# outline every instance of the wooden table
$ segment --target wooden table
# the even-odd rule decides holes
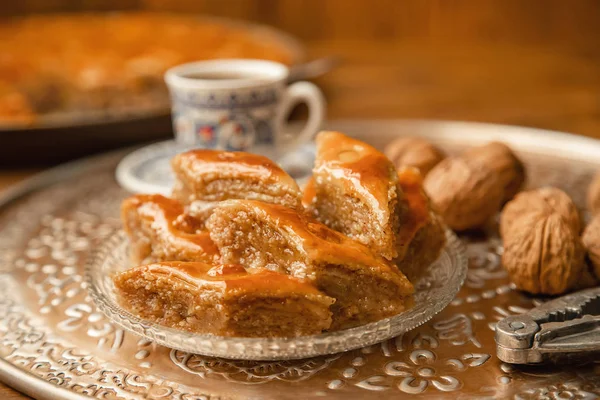
[[[449,44],[432,41],[391,41],[381,42],[349,40],[313,40],[308,46],[310,56],[317,57],[334,54],[340,57],[341,63],[336,70],[316,80],[327,94],[329,118],[430,118],[480,121],[533,126],[576,133],[600,138],[600,50],[597,46],[541,47],[529,47],[484,43]],[[37,170],[0,170],[0,190],[33,174]],[[23,398],[20,394],[0,384],[0,397],[4,399]]]

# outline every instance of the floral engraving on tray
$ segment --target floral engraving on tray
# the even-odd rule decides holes
[[[469,259],[469,267],[464,286],[469,289],[462,292],[450,303],[454,306],[460,306],[466,303],[477,303],[481,301],[493,299],[499,296],[506,295],[514,290],[514,285],[507,282],[507,273],[502,266],[501,261],[502,248],[500,238],[494,237],[485,242],[477,241],[470,241],[467,247],[467,252]]]
[[[469,353],[457,358],[439,360],[435,352],[428,349],[418,349],[410,352],[407,361],[390,361],[382,368],[385,375],[377,375],[369,377],[354,384],[360,388],[375,391],[382,391],[395,387],[402,392],[410,394],[420,394],[431,388],[446,392],[458,390],[462,387],[462,383],[456,375],[470,367],[479,367],[489,360],[490,354]],[[387,377],[399,378],[395,380],[386,379]]]
[[[84,303],[77,303],[67,307],[64,313],[67,318],[57,324],[58,329],[65,332],[72,332],[78,330],[83,330],[91,338],[97,338],[98,342],[98,347],[103,347],[107,346],[113,351],[121,347],[124,337],[124,331],[110,323],[104,315],[95,309],[92,305]]]
[[[479,348],[483,347],[476,337],[473,328],[473,324],[471,318],[465,314],[458,313],[451,316],[450,318],[442,320],[438,320],[433,324],[433,328],[438,331],[438,337],[443,340],[447,340],[454,345],[463,345],[470,342]],[[485,316],[478,314],[474,314],[476,319],[483,319]]]
[[[247,384],[260,384],[275,380],[293,382],[305,380],[326,368],[333,362],[338,359],[341,355],[319,357],[303,360],[277,361],[236,361],[198,355],[172,349],[169,356],[173,363],[185,371],[203,378],[212,377],[218,377],[230,381]]]
[[[420,394],[429,389],[444,392],[458,391],[463,385],[460,379],[460,374],[470,368],[483,366],[492,355],[484,353],[465,353],[460,356],[441,359],[436,352],[440,345],[440,341],[434,336],[419,332],[415,334],[411,332],[382,343],[379,348],[385,357],[393,359],[384,364],[381,374],[369,376],[353,383],[352,379],[357,376],[359,368],[367,364],[369,355],[377,352],[377,346],[370,346],[359,350],[364,355],[351,358],[350,365],[342,372],[342,376],[347,379],[337,379],[328,382],[327,388],[333,390],[342,389],[349,383],[359,388],[371,391],[386,391],[393,388],[407,394]],[[451,330],[446,330],[447,325],[454,328],[454,317],[442,322],[443,332],[455,332]],[[444,340],[451,340],[455,334],[442,335]],[[455,345],[463,345],[471,340],[458,340]],[[458,332],[464,331],[464,325],[462,325]]]
[[[27,285],[37,293],[41,314],[46,314],[65,301],[78,297],[85,293],[82,287],[82,276],[78,267],[83,261],[94,244],[98,243],[113,233],[118,225],[102,222],[99,217],[81,212],[75,212],[67,218],[47,214],[40,219],[41,228],[37,234],[29,240],[24,251],[25,256],[15,262],[16,266],[25,270],[30,273],[27,279]]]
[[[17,260],[15,266],[29,274],[26,281],[27,286],[35,292],[40,314],[49,314],[57,311],[65,317],[57,324],[57,328],[64,332],[84,331],[89,337],[97,340],[98,347],[108,347],[113,350],[120,348],[124,335],[123,330],[117,328],[91,304],[84,287],[81,272],[77,266],[81,264],[95,243],[99,243],[114,232],[118,225],[104,222],[100,217],[82,212],[76,211],[68,216],[43,215],[40,222],[41,228],[35,237],[29,240],[24,251],[25,257]]]
[[[24,310],[22,305],[7,299],[0,300],[0,332],[2,333],[1,342],[6,351],[10,352],[24,345],[33,345],[38,343],[44,339],[44,333],[37,329],[28,319],[24,318]],[[6,286],[2,283],[0,283],[0,289]]]
[[[383,371],[390,376],[397,376],[402,378],[397,384],[398,389],[403,392],[413,394],[423,393],[430,386],[441,391],[453,391],[458,390],[462,386],[461,382],[453,375],[470,367],[482,366],[491,356],[487,354],[465,354],[459,359],[451,358],[438,363],[436,355],[431,350],[422,349],[412,351],[409,357],[410,362],[401,362],[397,361],[386,364]]]
[[[469,265],[469,269],[465,283],[465,286],[475,289],[480,289],[485,287],[487,281],[507,278],[507,274],[501,264],[501,244],[498,238],[489,240],[491,242],[479,243],[471,243],[468,247]]]
[[[579,382],[567,382],[565,383],[558,383],[547,386],[525,390],[519,393],[514,396],[515,400],[532,400],[536,399],[549,400],[561,400],[565,399],[584,400],[598,399],[599,393],[597,387],[589,387],[589,385],[583,385]],[[594,390],[594,392],[588,391],[589,390]]]

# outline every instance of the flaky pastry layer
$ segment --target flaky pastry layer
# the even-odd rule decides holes
[[[187,206],[192,214],[205,218],[220,201],[230,199],[250,199],[297,208],[301,206],[301,192],[296,182],[274,162],[263,156],[247,153],[202,149],[185,152],[174,157],[172,161],[172,167],[176,177],[173,196]]]
[[[208,333],[224,336],[267,337],[290,337],[320,333],[331,326],[331,313],[329,309],[334,300],[318,291],[313,285],[283,274],[267,270],[259,270],[248,273],[239,265],[213,265],[196,262],[163,262],[136,267],[120,273],[114,279],[121,304],[136,315],[166,326],[201,333]]]

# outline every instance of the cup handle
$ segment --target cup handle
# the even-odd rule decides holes
[[[283,135],[283,128],[287,117],[292,107],[301,102],[306,102],[308,107],[309,115],[306,124],[300,133],[294,135],[290,134],[291,138],[285,138],[278,135],[277,145],[279,146],[278,153],[288,152],[311,140],[323,123],[325,116],[325,107],[326,103],[323,95],[320,89],[315,85],[309,82],[296,82],[287,87],[285,92],[280,111],[278,127],[280,135]]]

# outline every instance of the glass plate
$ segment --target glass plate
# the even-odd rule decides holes
[[[315,335],[290,338],[261,338],[223,337],[207,334],[198,334],[166,327],[144,320],[128,312],[118,304],[112,276],[129,265],[128,248],[128,240],[124,232],[120,231],[111,237],[93,253],[85,267],[85,277],[90,295],[100,310],[106,314],[111,320],[127,330],[167,347],[209,356],[233,359],[254,360],[274,360],[297,359],[342,352],[374,344],[399,335],[425,323],[449,304],[461,287],[467,273],[467,259],[463,245],[451,231],[446,231],[447,245],[438,259],[427,268],[426,272],[415,284],[415,306],[395,316],[354,328]]]

